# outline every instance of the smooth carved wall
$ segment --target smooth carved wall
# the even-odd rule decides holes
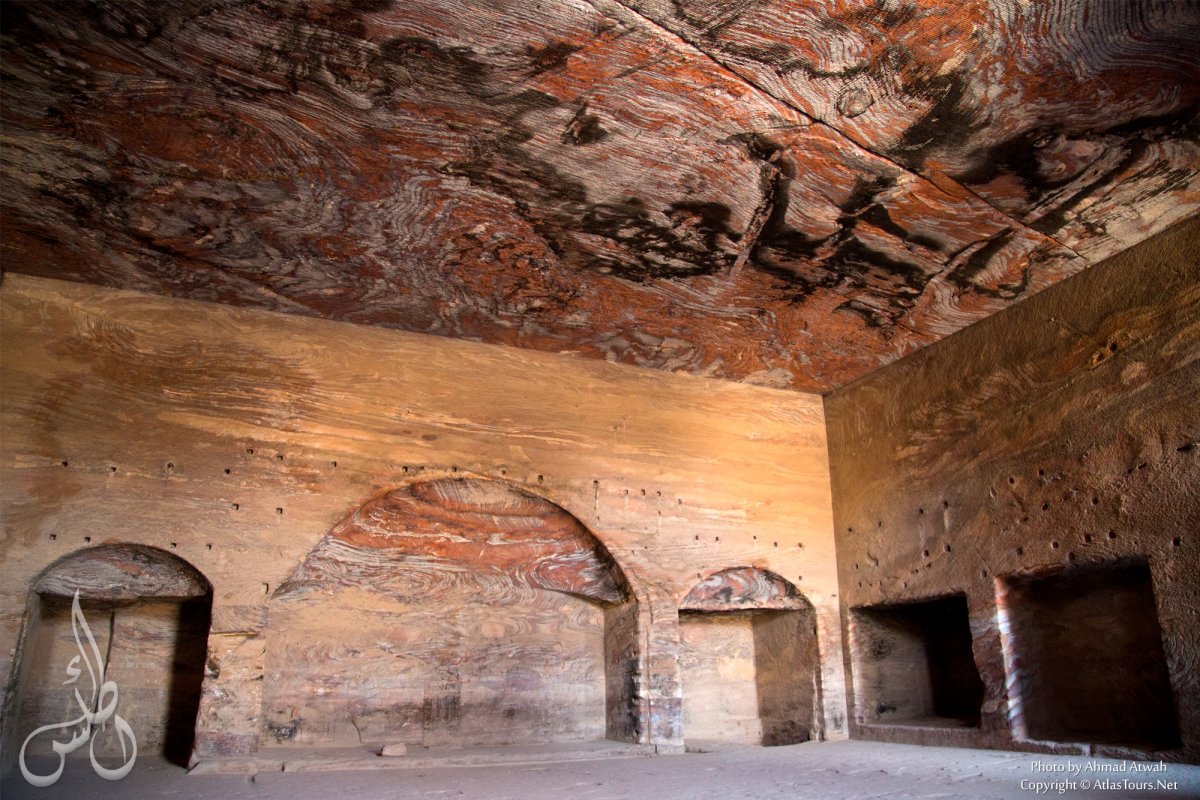
[[[31,580],[53,560],[90,544],[133,541],[180,555],[213,585],[212,623],[197,732],[198,757],[251,752],[270,737],[265,711],[285,710],[286,682],[265,688],[283,638],[273,641],[275,614],[298,613],[293,632],[304,629],[303,609],[281,610],[289,581],[333,529],[367,501],[419,479],[473,476],[498,480],[562,509],[600,542],[628,581],[631,602],[615,605],[550,590],[521,603],[531,641],[564,631],[582,671],[561,677],[607,717],[575,731],[581,737],[616,731],[623,738],[679,749],[683,739],[678,604],[697,581],[732,566],[774,571],[796,586],[814,606],[821,662],[822,736],[845,734],[841,653],[823,409],[818,397],[483,345],[8,275],[0,289],[3,519],[0,543],[0,673],[9,677]],[[503,621],[476,614],[470,624],[481,638]],[[340,588],[347,612],[363,599],[361,588]],[[339,741],[349,717],[323,717]],[[268,724],[285,733],[291,721],[274,714]]]
[[[1096,754],[1200,761],[1200,635],[1200,220],[1192,220],[827,398],[832,478],[848,662],[852,669],[852,735],[879,740],[1076,752],[1094,743]],[[931,684],[925,699],[893,680],[916,664]]]

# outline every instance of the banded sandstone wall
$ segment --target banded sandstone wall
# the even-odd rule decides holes
[[[796,585],[815,609],[820,652],[823,736],[843,733],[842,673],[823,410],[814,396],[389,331],[9,275],[2,286],[2,525],[0,544],[0,674],[11,678],[30,584],[48,564],[83,547],[118,541],[152,546],[183,558],[213,583],[212,623],[197,742],[202,756],[251,752],[267,739],[263,682],[276,594],[338,523],[376,497],[420,478],[476,476],[498,481],[566,510],[602,544],[623,573],[636,605],[602,609],[609,646],[636,660],[632,686],[607,689],[634,692],[633,735],[636,740],[678,750],[684,736],[679,670],[678,604],[698,581],[726,568],[751,567],[774,572]],[[536,621],[521,628],[531,641],[555,636],[547,602],[530,603]],[[601,628],[598,614],[580,611],[562,616],[575,632]],[[350,615],[344,627],[361,638],[372,623]],[[490,629],[473,607],[470,627]],[[326,652],[337,653],[337,625]],[[603,731],[604,719],[578,734]],[[588,689],[599,714],[603,697]],[[303,674],[283,688],[294,694]],[[290,723],[270,719],[278,732]]]
[[[846,656],[852,672],[850,733],[857,738],[1200,761],[1200,479],[1200,222],[1194,219],[826,398]]]

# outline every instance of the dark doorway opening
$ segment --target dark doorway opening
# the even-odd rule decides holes
[[[1143,559],[1083,565],[1043,576],[1011,576],[1001,580],[1001,609],[1008,622],[1005,652],[1018,710],[1018,734],[1029,739],[1112,744],[1149,749],[1179,747],[1180,737],[1156,608],[1150,567]]]
[[[966,596],[956,595],[924,601],[853,608],[854,672],[859,719],[864,723],[930,725],[946,727],[975,727],[979,725],[984,687],[974,660]]]

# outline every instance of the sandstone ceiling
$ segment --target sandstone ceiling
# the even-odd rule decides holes
[[[1200,3],[1189,0],[424,0],[309,2],[259,0],[3,3],[3,269],[811,391],[828,391],[964,327],[1200,210]]]

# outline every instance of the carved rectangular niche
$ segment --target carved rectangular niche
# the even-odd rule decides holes
[[[937,599],[905,603],[852,608],[852,658],[859,723],[923,725],[946,727],[978,727],[984,687],[974,660],[966,599],[962,594]]]
[[[729,743],[779,745],[808,741],[816,728],[817,698],[817,659],[815,630],[811,611],[756,609],[743,611],[717,612],[681,611],[680,616],[680,669],[683,693],[683,718],[685,738],[692,743]]]
[[[1074,567],[1049,574],[1009,576],[998,581],[1005,655],[1016,736],[1030,739],[1122,745],[1147,749],[1178,747],[1179,734],[1149,568],[1145,560],[1121,560]]]

